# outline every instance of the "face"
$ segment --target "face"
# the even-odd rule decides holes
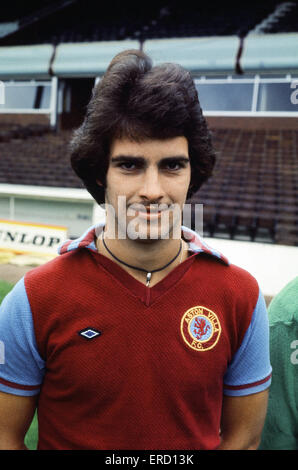
[[[183,136],[164,140],[148,140],[137,142],[127,139],[115,139],[111,146],[109,164],[106,180],[107,229],[112,222],[111,218],[115,217],[116,226],[120,232],[122,238],[128,237],[137,240],[149,240],[173,237],[173,230],[177,225],[180,239],[181,214],[186,198],[190,182],[191,172],[187,139]]]

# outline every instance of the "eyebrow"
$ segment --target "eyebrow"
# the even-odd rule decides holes
[[[119,156],[111,157],[111,163],[114,163],[126,161],[132,161],[136,163],[145,163],[147,159],[143,156],[123,155],[117,155]],[[183,162],[187,163],[190,162],[190,159],[184,155],[176,155],[172,156],[164,157],[158,162],[161,163],[166,163],[167,161],[171,161]]]

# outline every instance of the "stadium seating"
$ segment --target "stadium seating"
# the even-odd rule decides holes
[[[190,202],[204,204],[204,234],[213,237],[257,241],[298,246],[298,130],[261,128],[226,127],[212,127],[214,145],[217,152],[217,161],[212,178],[192,197]],[[253,2],[238,3],[226,1],[215,4],[199,3],[188,8],[185,2],[177,1],[160,3],[154,0],[137,4],[128,2],[112,2],[103,9],[96,9],[92,0],[79,0],[72,4],[0,40],[0,45],[60,44],[75,42],[114,41],[128,39],[143,41],[153,39],[235,35],[244,37],[258,25],[263,24],[261,33],[298,32],[298,4],[291,1],[287,11],[269,21],[264,21],[281,3],[277,0],[257,3]],[[57,133],[52,132],[47,125],[3,123],[1,115],[0,142],[0,183],[79,188],[83,185],[70,168],[68,155],[65,151],[71,131],[61,130]],[[8,21],[34,13],[27,3],[14,1],[12,5],[18,4],[18,10],[7,7],[2,21]],[[35,1],[36,9],[40,2]]]
[[[25,140],[20,132],[12,137],[8,142],[0,142],[0,183],[32,185],[41,186],[64,187],[82,187],[80,181],[72,171],[69,164],[69,160],[65,152],[69,138],[69,132],[64,132],[60,134],[56,134],[50,131],[48,126],[37,134],[32,133]],[[29,130],[30,126],[24,128]],[[34,126],[31,127],[34,131]]]
[[[41,44],[54,44],[74,42],[106,41],[128,39],[138,39],[142,41],[150,39],[214,36],[232,35],[245,36],[273,12],[280,3],[278,0],[270,0],[257,4],[253,2],[238,3],[229,1],[212,4],[192,3],[176,1],[162,3],[155,1],[137,3],[133,2],[117,2],[105,3],[104,7],[90,0],[77,0],[63,9],[53,12],[39,21],[25,21],[25,26],[18,32],[3,38],[0,43],[4,45]],[[292,2],[287,12],[265,25],[262,32],[266,33],[283,32],[298,32],[298,6]],[[15,19],[15,15],[21,16],[30,14],[33,18],[32,11],[18,4],[18,10],[10,13],[11,19]],[[6,14],[6,22],[10,15]]]
[[[212,129],[214,145],[217,153],[217,161],[213,175],[192,198],[189,202],[203,204],[204,236],[264,242],[298,246],[298,163],[296,155],[298,144],[298,130],[244,130],[243,129]],[[72,131],[65,130],[55,134],[45,127],[30,125],[23,128],[19,125],[11,128],[9,138],[0,140],[0,183],[19,184],[59,187],[82,187],[81,182],[70,168],[69,159],[66,149]]]
[[[199,192],[191,198],[191,202],[204,204],[204,231],[207,236],[223,237],[233,239],[242,239],[291,245],[298,245],[298,165],[296,154],[298,139],[298,130],[257,130],[245,131],[238,129],[213,129],[214,144],[217,151],[217,162],[213,175],[209,181],[203,185]]]
[[[49,126],[41,124],[36,123],[23,126],[16,124],[5,124],[1,123],[0,136],[0,142],[8,142],[14,139],[25,139],[29,137],[41,135],[49,131]]]
[[[262,29],[262,33],[289,33],[297,30],[298,24],[298,4],[293,2],[284,2],[288,5],[287,11],[281,14],[274,18],[265,25]]]

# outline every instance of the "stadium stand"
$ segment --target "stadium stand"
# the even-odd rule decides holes
[[[44,7],[40,8],[40,2],[29,2],[27,7],[15,0],[6,10],[6,21],[16,20],[15,16],[17,11],[21,17],[18,30],[2,38],[2,45],[40,44],[49,43],[54,44],[74,42],[85,42],[136,39],[143,41],[147,39],[165,38],[218,36],[229,35],[245,36],[264,20],[281,3],[277,0],[269,0],[265,2],[247,2],[239,3],[228,1],[195,6],[192,2],[183,2],[179,1],[163,2],[154,1],[140,3],[119,1],[108,3],[103,7],[90,0],[65,1],[59,2],[44,2]],[[289,7],[268,24],[264,32],[282,32],[297,31],[297,5],[293,2],[289,2]],[[57,8],[49,8],[50,3],[55,4]],[[37,13],[32,11],[34,5],[38,8]]]
[[[43,125],[38,123],[34,123],[24,126],[17,125],[16,123],[8,124],[10,123],[2,123],[0,131],[0,142],[8,142],[14,139],[26,139],[38,135],[42,135],[49,131],[49,126]]]
[[[204,231],[206,236],[292,245],[298,246],[298,210],[297,206],[298,194],[298,164],[297,160],[298,130],[255,130],[247,131],[239,129],[213,129],[213,138],[217,156],[217,162],[213,176],[192,199],[190,202],[204,204]],[[81,182],[69,168],[69,162],[66,150],[71,131],[52,132],[44,127],[31,124],[30,126],[10,126],[4,140],[0,141],[0,183],[32,185],[40,186],[82,188]]]
[[[287,33],[297,31],[298,17],[298,5],[294,2],[284,2],[282,3],[278,3],[274,11],[259,24],[252,32],[257,33]]]
[[[29,126],[17,126],[16,131],[17,135],[12,133],[8,142],[0,142],[0,183],[58,187],[82,187],[77,177],[69,168],[69,162],[65,151],[70,135],[67,131],[57,134],[52,132],[48,129],[35,127],[35,125]],[[33,131],[25,140],[21,132],[22,129],[29,133],[31,129]]]
[[[214,175],[190,201],[204,204],[204,232],[206,236],[237,240],[245,240],[293,246],[298,246],[298,168],[297,151],[298,141],[297,118],[282,118],[272,126],[253,118],[249,121],[244,119],[225,119],[223,123],[208,117],[217,154],[217,162]],[[102,9],[95,9],[93,1],[81,1],[43,2],[42,9],[39,2],[26,2],[12,1],[2,14],[1,21],[7,23],[16,21],[16,30],[0,37],[0,49],[9,46],[52,44],[56,47],[74,43],[93,43],[97,41],[118,41],[133,40],[146,49],[146,41],[157,39],[234,36],[239,38],[250,37],[250,33],[257,31],[263,34],[298,32],[298,2],[287,2],[281,10],[279,1],[234,3],[224,2],[202,6],[177,1],[160,3],[156,1],[134,4],[127,2],[114,2]],[[0,183],[73,188],[82,188],[81,183],[70,169],[66,147],[70,134],[70,129],[80,123],[80,117],[75,119],[74,108],[84,110],[91,92],[93,81],[90,77],[84,82],[70,77],[67,85],[72,87],[73,98],[71,113],[60,115],[60,125],[58,130],[51,129],[41,116],[5,116],[0,114]]]
[[[197,195],[193,197],[193,202],[204,203],[204,219],[206,235],[265,242],[294,245],[298,246],[298,227],[297,223],[298,209],[297,205],[298,197],[298,171],[297,152],[298,130],[270,130],[214,129],[213,134],[214,144],[217,151],[217,163],[213,177],[201,188]]]
[[[1,113],[1,86],[0,91],[0,219],[10,218],[10,210],[22,221],[66,225],[74,222],[72,238],[81,234],[82,229],[90,225],[93,208],[84,210],[80,194],[74,197],[75,212],[68,200],[61,203],[61,190],[83,190],[82,184],[70,167],[67,145],[73,128],[80,124],[95,81],[119,48],[139,47],[153,54],[158,61],[175,60],[175,56],[187,64],[189,59],[201,65],[193,73],[195,77],[204,76],[208,59],[212,66],[206,72],[217,77],[223,74],[223,61],[226,76],[246,77],[262,73],[273,76],[283,76],[292,73],[298,84],[298,52],[297,36],[298,30],[298,2],[277,0],[256,1],[188,2],[184,0],[134,2],[130,1],[98,2],[86,0],[11,0],[0,7],[0,80],[51,80],[54,76],[63,86],[57,90],[62,102],[54,128],[45,114],[31,114],[27,112]],[[206,113],[217,155],[217,161],[213,175],[188,202],[203,204],[204,235],[208,243],[223,252],[229,259],[255,275],[265,296],[267,306],[283,286],[297,275],[298,217],[298,117],[266,117],[213,116]],[[0,277],[14,283],[32,266],[3,264]],[[105,49],[104,60],[99,63],[98,49]],[[20,201],[24,203],[18,213],[16,209]],[[194,229],[196,216],[193,212],[192,223]],[[34,219],[32,206],[38,209]],[[29,198],[35,190],[34,200]],[[42,194],[48,191],[52,196]]]

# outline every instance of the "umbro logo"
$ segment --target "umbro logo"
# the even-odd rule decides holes
[[[95,329],[90,327],[84,329],[79,331],[78,334],[89,340],[93,339],[96,337],[101,335],[101,331]]]

